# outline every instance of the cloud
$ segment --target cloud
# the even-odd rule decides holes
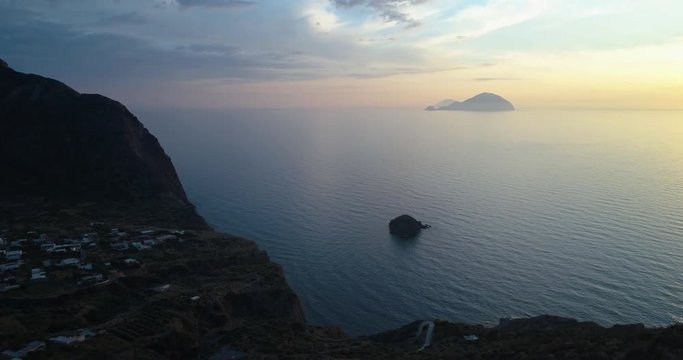
[[[144,24],[148,21],[143,15],[133,12],[126,13],[110,15],[104,15],[99,19],[95,23],[95,25],[107,26],[112,25],[139,25]]]
[[[461,43],[466,42],[471,43],[487,35],[540,18],[559,8],[560,0],[489,0],[478,3],[472,3],[454,11],[453,14],[440,20],[437,25],[442,31],[435,32],[433,36],[425,39],[424,44],[432,48],[440,48],[457,46]],[[543,39],[540,35],[538,38]]]
[[[268,47],[249,47],[250,42],[240,43],[222,40],[212,42],[202,38],[173,38],[174,41],[155,41],[149,37],[137,37],[130,34],[110,32],[107,26],[98,29],[90,26],[83,28],[78,26],[44,20],[33,11],[0,6],[0,55],[19,71],[28,71],[63,80],[83,89],[98,89],[107,87],[109,83],[134,84],[174,81],[183,82],[207,79],[226,80],[238,82],[303,80],[344,77],[353,78],[415,73],[420,70],[405,68],[421,62],[413,52],[405,52],[401,47],[376,49],[358,45],[352,38],[348,43],[332,42],[307,37],[308,33],[299,28],[296,46]],[[120,22],[131,23],[141,19],[133,15],[103,17],[103,22],[110,23]],[[306,23],[297,23],[303,27]]]
[[[198,54],[218,56],[226,56],[233,55],[239,52],[239,48],[236,46],[229,46],[217,44],[192,44],[188,45],[179,46],[174,50],[183,51],[189,53]]]
[[[422,67],[384,67],[380,69],[368,68],[366,72],[362,72],[351,74],[352,77],[358,79],[370,79],[381,78],[399,75],[413,75],[426,74],[443,73],[447,72],[467,70],[473,68],[466,66],[455,66],[453,67],[442,68]]]
[[[312,3],[311,6],[304,10],[303,15],[307,20],[311,29],[316,32],[328,33],[332,30],[336,29],[343,25],[339,18],[332,12],[327,9],[320,3]]]
[[[459,36],[464,36],[468,38],[478,37],[491,32],[531,20],[551,10],[556,0],[492,0],[482,5],[473,5],[466,8],[453,17],[452,20],[458,27]]]
[[[201,7],[224,8],[238,8],[250,6],[257,4],[253,1],[243,0],[174,0],[177,4],[183,7]]]
[[[498,77],[481,77],[472,79],[474,81],[480,82],[499,81],[517,81],[522,79],[520,78],[516,78]]]
[[[17,7],[0,5],[0,54],[19,71],[29,71],[64,80],[82,89],[101,89],[113,84],[135,84],[173,81],[178,82],[211,79],[237,82],[280,81],[317,79],[381,77],[422,72],[428,69],[423,53],[404,46],[397,38],[386,36],[364,36],[342,33],[318,34],[327,26],[335,26],[339,20],[333,17],[328,24],[316,17],[318,31],[311,31],[310,19],[302,17],[295,9],[289,14],[277,13],[279,17],[261,13],[261,9],[252,9],[254,18],[232,13],[207,15],[192,11],[171,11],[161,14],[148,4],[146,8],[132,2],[121,1],[120,6],[93,8],[87,17],[64,20],[58,17],[44,16],[50,11],[42,8],[28,10]],[[269,29],[254,19],[271,19]],[[243,32],[225,31],[238,24]],[[163,31],[177,25],[182,32]],[[226,36],[216,36],[221,29]],[[449,64],[441,64],[438,68],[447,68]],[[226,16],[231,16],[233,21],[225,21]],[[285,29],[274,32],[272,28]]]
[[[337,8],[347,9],[355,7],[366,7],[371,9],[378,13],[383,20],[388,23],[401,24],[407,27],[415,27],[420,25],[419,21],[410,16],[408,10],[410,6],[423,4],[428,2],[431,0],[330,0],[330,3],[334,5]]]
[[[171,47],[158,46],[146,40],[118,34],[79,31],[67,25],[39,20],[32,12],[0,7],[0,54],[18,70],[29,69],[34,72],[87,85],[102,84],[112,81],[180,80],[215,78],[246,80],[284,79],[312,77],[316,68],[315,64],[307,64],[308,58],[294,54],[281,54],[273,52],[245,51],[235,46],[193,43]]]
[[[360,43],[370,43],[387,42],[394,41],[397,40],[393,37],[389,37],[369,38],[363,38],[361,37],[356,40]]]

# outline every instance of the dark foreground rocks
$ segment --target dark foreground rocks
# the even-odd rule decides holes
[[[387,359],[406,359],[410,358],[435,359],[587,359],[683,359],[683,325],[674,325],[667,328],[646,328],[640,324],[604,327],[592,322],[584,322],[553,316],[544,315],[535,317],[509,320],[502,320],[498,326],[490,327],[440,321],[435,321],[433,345],[424,351],[416,353],[423,341],[415,338],[417,328],[420,322],[415,322],[401,328],[369,337],[373,345],[368,347],[364,356],[360,351],[355,353],[360,358]],[[468,342],[469,335],[475,335],[477,340]]]
[[[413,238],[417,236],[423,228],[424,229],[431,227],[417,220],[411,216],[404,214],[390,221],[389,226],[389,230],[391,234],[399,237],[406,238]]]
[[[197,224],[201,223],[187,197],[171,161],[158,141],[126,107],[118,102],[97,94],[83,94],[56,80],[12,70],[4,61],[0,61],[0,162],[2,169],[0,180],[0,200],[12,200],[19,195],[65,205],[94,201],[140,203],[152,201],[165,202],[164,207],[186,209],[187,217],[194,217]]]
[[[270,261],[268,256],[251,241],[237,237],[205,231],[141,252],[133,250],[122,253],[111,250],[104,244],[88,252],[87,261],[95,264],[108,263],[112,266],[101,270],[110,281],[94,286],[78,285],[68,278],[60,279],[60,275],[71,272],[53,267],[48,269],[49,279],[39,284],[29,283],[20,289],[0,293],[0,351],[19,349],[33,341],[44,341],[47,345],[44,350],[31,354],[31,359],[185,359],[208,358],[226,346],[249,355],[287,353],[278,343],[282,341],[293,341],[306,332],[306,323],[299,299],[286,282],[282,268]],[[52,343],[49,338],[77,333],[85,329],[97,335],[83,342],[68,346]],[[136,266],[126,265],[124,259],[136,259]]]
[[[0,180],[0,220],[8,220],[14,224],[24,222],[18,218],[47,218],[41,213],[55,213],[67,208],[78,208],[86,204],[97,211],[83,210],[83,216],[113,218],[120,214],[141,217],[157,213],[157,219],[145,225],[174,225],[188,228],[209,229],[189,201],[172,163],[154,135],[121,103],[97,94],[83,94],[58,81],[37,75],[17,72],[0,59],[0,162],[2,166]]]

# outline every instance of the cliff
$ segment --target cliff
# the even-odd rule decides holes
[[[171,198],[185,204],[189,203],[172,163],[156,139],[122,104],[100,95],[79,93],[58,81],[35,75],[24,74],[3,66],[0,70],[0,160],[3,164],[3,175],[0,179],[0,190],[4,193],[19,193],[72,200],[121,199],[135,199],[159,196]]]
[[[58,81],[13,70],[0,60],[0,249],[21,249],[21,259],[14,268],[0,268],[0,351],[7,350],[0,357],[21,357],[26,344],[47,343],[46,351],[31,356],[54,358],[161,358],[184,359],[208,356],[220,350],[226,336],[236,334],[233,343],[248,351],[256,351],[260,340],[275,341],[283,336],[292,337],[306,329],[302,307],[297,296],[285,281],[283,269],[252,241],[211,231],[189,202],[172,163],[157,140],[122,104],[100,95],[82,94]],[[68,346],[53,339],[80,338],[79,332],[95,335],[77,346]],[[45,242],[62,248],[60,253],[40,248]],[[76,260],[76,267],[59,265],[66,259]],[[37,268],[43,276],[37,281],[33,277]],[[11,246],[10,241],[25,238]]]
[[[206,227],[188,200],[172,163],[155,137],[120,103],[97,94],[82,94],[58,81],[35,75],[14,71],[2,60],[0,68],[0,162],[3,166],[0,182],[0,200],[25,203],[30,199],[39,199],[34,203],[57,204],[61,207],[87,202],[98,202],[124,204],[148,204],[155,201],[167,209],[175,209],[179,219],[185,219],[196,227]],[[129,210],[136,210],[140,206],[128,206]]]

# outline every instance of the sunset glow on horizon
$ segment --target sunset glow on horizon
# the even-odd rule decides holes
[[[0,56],[15,69],[57,78],[84,91],[102,93],[134,106],[177,107],[317,108],[322,107],[423,107],[446,98],[462,100],[484,91],[500,94],[522,109],[544,108],[611,109],[683,109],[683,2],[671,0],[631,1],[488,0],[484,1],[408,0],[312,0],[296,1],[168,0],[26,1],[0,0]]]

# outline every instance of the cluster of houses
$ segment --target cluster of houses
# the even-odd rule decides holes
[[[15,350],[4,350],[1,354],[4,359],[21,359],[25,357],[31,353],[45,349],[46,343],[42,341],[31,341],[25,345],[21,349]]]
[[[4,359],[22,359],[34,352],[40,351],[45,349],[47,345],[46,342],[56,346],[72,346],[83,342],[97,335],[98,333],[90,329],[81,329],[65,335],[60,335],[48,338],[46,341],[35,340],[25,344],[22,348],[15,350],[5,350],[0,353],[0,357]]]
[[[29,274],[24,278],[24,284],[28,284],[46,281],[48,280],[48,268],[76,268],[84,272],[84,276],[89,276],[93,268],[92,264],[84,262],[88,250],[97,249],[98,233],[86,233],[79,239],[63,239],[59,241],[52,239],[46,234],[38,235],[34,232],[28,232],[26,235],[34,238],[10,241],[0,238],[0,259],[4,258],[5,263],[0,263],[0,293],[21,287],[21,269],[27,265],[31,265]]]
[[[183,241],[179,236],[185,235],[183,231],[177,231],[173,233],[166,232],[159,234],[154,230],[145,230],[131,234],[115,228],[101,236],[98,232],[85,233],[76,239],[55,239],[45,234],[39,235],[35,232],[27,232],[28,239],[23,239],[11,241],[6,239],[6,233],[0,237],[0,293],[19,288],[23,285],[28,285],[49,280],[51,270],[75,270],[79,277],[75,280],[78,285],[85,286],[101,284],[108,281],[102,270],[112,267],[110,263],[94,264],[87,261],[89,253],[100,249],[110,249],[116,252],[146,251],[169,241]],[[128,266],[134,263],[124,261]]]
[[[123,252],[133,249],[139,251],[149,250],[158,245],[170,241],[183,241],[177,236],[185,233],[181,231],[177,231],[173,234],[160,235],[155,237],[156,231],[152,230],[142,230],[139,235],[133,237],[125,232],[121,232],[118,228],[114,228],[109,235],[110,243],[112,250]]]
[[[114,227],[110,232],[101,234],[96,232],[86,233],[75,239],[56,239],[44,234],[33,232],[26,233],[27,239],[10,240],[7,231],[0,232],[0,293],[37,283],[46,282],[55,277],[55,273],[67,271],[76,275],[76,284],[80,286],[94,286],[110,282],[105,274],[112,265],[108,262],[94,264],[88,260],[92,251],[112,251],[118,253],[145,251],[170,241],[183,242],[184,231],[158,233],[153,230],[145,230],[131,234]],[[75,346],[97,334],[88,328],[69,333],[50,337],[42,341],[38,340],[29,342],[19,349],[0,351],[0,359],[22,359],[34,352],[43,350],[48,346]],[[135,267],[141,265],[138,260],[127,255],[121,261],[122,266]],[[158,292],[167,291],[170,285],[159,286]]]

